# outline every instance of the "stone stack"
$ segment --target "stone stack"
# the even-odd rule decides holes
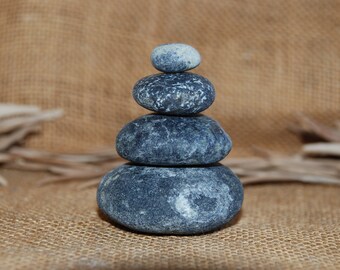
[[[154,48],[151,59],[155,68],[163,72],[143,78],[136,83],[133,90],[133,96],[137,103],[143,107],[155,112],[141,117],[127,124],[118,134],[116,142],[117,153],[132,163],[124,164],[105,175],[98,188],[97,199],[99,207],[112,221],[138,232],[158,234],[182,234],[186,235],[203,233],[218,229],[228,223],[240,210],[243,199],[243,189],[239,180],[229,168],[217,163],[229,154],[232,146],[231,139],[216,121],[199,113],[208,108],[215,100],[215,90],[209,80],[197,74],[185,72],[198,66],[201,60],[199,53],[193,47],[183,44],[167,44]]]

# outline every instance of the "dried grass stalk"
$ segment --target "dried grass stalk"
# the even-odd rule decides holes
[[[29,171],[46,171],[53,175],[37,182],[38,186],[77,180],[84,181],[78,184],[79,189],[94,187],[99,183],[101,177],[110,170],[125,163],[113,150],[111,146],[101,150],[89,152],[85,154],[62,154],[25,148],[16,146],[29,134],[38,130],[42,122],[56,119],[62,115],[62,111],[58,110],[43,112],[36,107],[9,105],[0,104],[0,162],[4,168]],[[309,133],[323,140],[331,141],[328,143],[306,144],[300,154],[288,158],[263,149],[253,148],[257,156],[249,158],[242,158],[227,159],[221,162],[232,169],[240,178],[244,185],[272,182],[294,181],[305,183],[331,184],[340,185],[340,160],[327,158],[317,159],[309,158],[316,156],[340,157],[340,127],[331,128],[310,119],[301,114],[299,118],[300,124],[290,128],[298,134]],[[0,176],[0,185],[6,185],[7,181]]]
[[[2,176],[0,174],[0,187],[2,185],[3,186],[7,186],[7,182],[8,183],[6,179]]]
[[[52,184],[69,181],[80,180],[86,179],[94,183],[93,180],[96,180],[97,185],[98,184],[100,180],[108,171],[113,169],[127,162],[121,159],[110,163],[112,165],[108,166],[108,163],[104,166],[97,167],[93,169],[78,170],[68,171],[61,172],[61,176],[48,177],[37,182],[37,186],[42,186],[48,184]],[[91,183],[90,185],[84,184],[84,186],[91,186]]]
[[[252,176],[245,177],[241,177],[241,181],[244,185],[253,184],[265,183],[284,182],[290,181],[314,184],[325,184],[340,185],[340,182],[338,178],[328,177],[309,175],[304,175],[290,174],[279,172],[275,172],[267,173],[269,172],[265,173],[259,173]]]
[[[13,157],[10,155],[6,153],[0,153],[0,164],[9,162],[13,160]]]
[[[63,114],[62,110],[52,110],[54,111],[49,111],[37,113],[32,115],[22,116],[14,118],[9,118],[1,121],[0,124],[0,134],[6,133],[19,128],[22,127],[26,127],[31,126],[37,124],[41,122],[48,121],[58,118]]]
[[[38,107],[34,106],[25,105],[11,104],[0,104],[0,120],[5,119],[11,117],[15,117],[23,115],[29,115],[38,113],[41,111]]]
[[[328,156],[339,157],[340,159],[340,143],[315,143],[311,144],[307,144],[303,146],[302,151],[304,155],[311,156]]]
[[[23,158],[31,160],[35,160],[41,162],[61,164],[67,166],[67,165],[72,166],[73,163],[79,165],[82,163],[100,163],[114,159],[118,155],[114,151],[110,149],[112,147],[109,147],[105,150],[83,154],[65,154],[51,153],[44,151],[35,150],[31,149],[18,147],[13,147],[9,152],[13,155]]]
[[[299,136],[306,133],[313,134],[313,135],[322,139],[326,141],[333,142],[340,142],[340,132],[338,128],[335,128],[329,127],[316,121],[311,119],[303,114],[299,114],[298,117],[298,125],[292,125],[288,128]]]
[[[21,141],[29,134],[35,132],[39,130],[39,127],[34,125],[35,126],[26,126],[22,128],[17,130],[6,136],[1,136],[0,139],[0,151],[2,151],[6,150],[11,146]]]

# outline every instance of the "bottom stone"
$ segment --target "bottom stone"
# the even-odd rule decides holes
[[[111,220],[135,231],[147,233],[162,234],[181,234],[186,235],[203,233],[215,230],[228,223],[240,210],[243,200],[243,187],[239,180],[230,169],[220,164],[203,167],[160,167],[126,164],[113,170],[104,176],[98,188],[97,199],[99,207]]]

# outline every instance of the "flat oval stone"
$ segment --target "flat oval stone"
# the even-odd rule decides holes
[[[186,73],[163,74],[165,73],[151,75],[141,79],[136,84],[133,89],[133,96],[138,104],[147,109],[164,114],[181,115],[187,115],[199,113],[207,109],[215,100],[215,91],[214,87],[209,80],[197,74],[184,72]]]
[[[157,47],[152,51],[151,58],[152,63],[155,68],[163,72],[170,72],[168,73],[186,71],[192,69],[196,67],[200,64],[201,60],[200,55],[196,49],[191,46],[186,44],[176,43],[168,44],[161,45]]]
[[[239,180],[230,169],[220,164],[206,167],[153,167],[138,165],[125,164],[113,170],[104,176],[98,188],[97,195],[97,200],[100,210],[108,216],[112,221],[138,232],[158,234],[182,234],[187,235],[207,232],[215,230],[225,225],[240,211],[243,200],[243,187]]]
[[[190,117],[172,116],[153,114],[149,114],[141,117],[127,124],[119,133],[116,140],[116,149],[120,156],[130,161],[141,164],[164,166],[189,165],[199,165],[215,163],[223,159],[230,151],[232,147],[231,139],[215,120],[203,115],[192,116]]]

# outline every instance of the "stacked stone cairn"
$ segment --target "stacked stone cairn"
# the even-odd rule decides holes
[[[139,105],[156,113],[145,115],[127,124],[119,133],[116,140],[116,148],[120,156],[130,161],[106,174],[98,187],[97,198],[99,208],[109,219],[134,231],[144,233],[185,235],[206,233],[224,227],[240,211],[243,200],[243,186],[229,168],[217,163],[229,154],[232,146],[231,139],[216,121],[199,113],[208,108],[215,100],[215,89],[209,80],[197,74],[185,72],[198,66],[201,60],[200,54],[192,46],[176,43],[162,45],[154,49],[151,56],[153,66],[164,73],[154,74],[141,79],[134,85],[133,96]]]

